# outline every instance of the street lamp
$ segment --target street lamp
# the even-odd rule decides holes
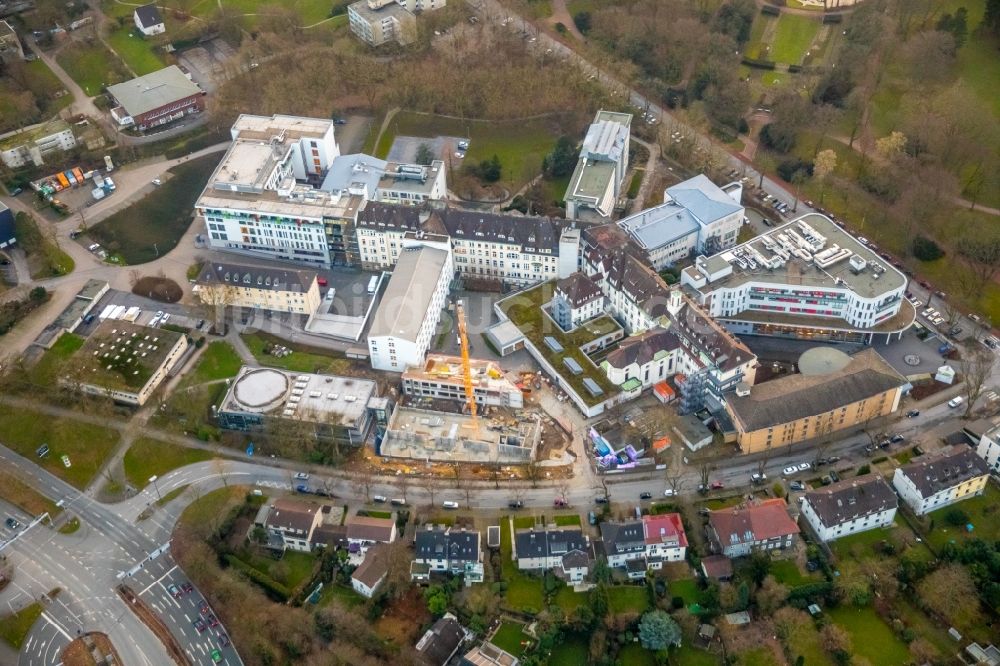
[[[158,501],[162,501],[162,498],[158,489],[157,481],[158,477],[157,475],[154,475],[149,478],[149,482],[153,484],[158,498]]]

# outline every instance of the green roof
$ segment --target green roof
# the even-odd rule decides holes
[[[154,372],[158,370],[183,334],[160,328],[151,328],[118,320],[106,320],[93,332],[84,345],[74,356],[75,364],[80,373],[79,379],[84,383],[110,390],[127,391],[139,391],[145,386]]]

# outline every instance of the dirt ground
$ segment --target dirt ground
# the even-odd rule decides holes
[[[376,632],[381,636],[398,644],[405,645],[411,645],[415,644],[424,625],[430,622],[431,618],[422,595],[422,588],[412,586],[403,597],[393,602],[382,616],[375,623]]]
[[[109,638],[104,633],[92,633],[76,639],[64,648],[61,657],[63,666],[95,666],[99,663],[104,663],[105,658],[110,655],[116,664],[122,663]],[[100,659],[95,659],[94,654],[100,655]]]
[[[179,302],[183,295],[183,291],[179,285],[171,279],[151,276],[140,277],[133,287],[132,292],[137,295],[148,297],[161,302],[170,303],[174,303]]]

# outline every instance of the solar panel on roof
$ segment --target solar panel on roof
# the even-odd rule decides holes
[[[545,344],[554,352],[561,353],[564,349],[560,343],[552,336],[546,336],[544,339]]]

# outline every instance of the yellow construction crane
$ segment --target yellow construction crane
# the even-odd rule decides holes
[[[461,349],[462,371],[467,406],[477,435],[480,431],[477,417],[477,405],[475,397],[470,358],[466,322],[463,303],[460,299],[456,304],[455,310]]]

